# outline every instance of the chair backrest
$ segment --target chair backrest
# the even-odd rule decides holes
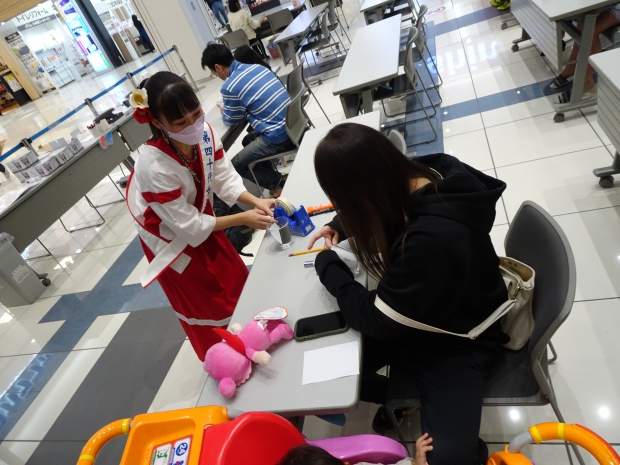
[[[241,29],[235,31],[224,34],[221,38],[222,41],[232,53],[236,49],[244,45],[250,46],[249,40],[245,32]]]
[[[533,310],[535,322],[535,329],[528,344],[529,358],[538,360],[554,333],[571,312],[576,290],[576,270],[572,250],[568,240],[557,222],[540,206],[527,200],[522,204],[511,225],[505,240],[505,248],[507,256],[514,258],[532,267],[535,271],[535,289],[533,299]]]
[[[428,11],[428,7],[424,4],[422,4],[418,12],[416,21],[415,25],[418,29],[422,28],[424,23],[425,17]]]
[[[338,17],[336,11],[336,0],[329,0],[328,9],[328,16],[330,25],[335,26],[339,24]]]
[[[395,147],[399,149],[403,154],[407,155],[407,144],[402,134],[398,130],[392,129],[389,134],[388,137]]]
[[[302,95],[301,93],[292,97],[291,101],[287,107],[286,112],[285,125],[286,131],[289,137],[294,144],[299,147],[304,134],[307,128],[309,120],[302,108]]]
[[[288,74],[286,86],[290,96],[293,98],[301,94],[305,94],[308,89],[303,76],[303,63],[301,63]]]
[[[208,427],[204,431],[199,463],[207,465],[234,465],[241,464],[270,465],[277,464],[291,448],[307,442],[302,434],[287,420],[274,414],[259,412],[242,413],[236,420]]]
[[[415,66],[414,55],[413,56],[414,51],[413,49],[419,39],[419,30],[415,27],[411,27],[409,34],[409,40],[406,47],[405,57],[404,68],[405,73],[410,83],[414,86],[417,81],[416,77],[417,73]]]
[[[274,35],[284,30],[293,21],[293,17],[291,11],[285,8],[277,12],[266,16],[269,24]]]
[[[331,35],[328,26],[327,22],[328,20],[328,15],[324,14],[321,20],[321,30],[322,34],[326,40],[331,41]]]

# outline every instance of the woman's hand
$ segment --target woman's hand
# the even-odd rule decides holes
[[[265,213],[267,215],[271,217],[273,217],[273,212],[271,209],[275,207],[275,199],[261,199],[257,198],[254,202],[254,206],[258,209]]]
[[[259,20],[260,23],[264,22],[266,18],[266,16],[264,13]]]
[[[313,236],[309,242],[308,249],[312,249],[315,242],[321,238],[325,238],[325,248],[330,249],[339,243],[339,236],[337,231],[330,226],[326,225]]]
[[[262,210],[255,209],[251,210],[239,214],[242,215],[242,223],[243,224],[252,228],[255,229],[265,230],[269,225],[275,222],[271,216],[267,216]]]

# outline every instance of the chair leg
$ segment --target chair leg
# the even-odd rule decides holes
[[[548,360],[548,364],[551,364],[557,361],[558,357],[557,353],[551,341],[550,340],[548,346],[551,351],[553,355],[553,357],[552,358]]]
[[[326,113],[318,100],[312,91],[311,91],[309,87],[308,90],[317,103],[323,113],[330,124],[331,124],[331,122],[328,117]]]
[[[343,26],[341,22],[339,22],[340,27],[342,31],[347,38],[347,39],[351,45],[351,41]]]
[[[561,423],[565,423],[563,416],[560,411],[559,406],[555,397],[555,393],[551,392],[547,396],[556,416]],[[585,463],[578,446],[574,444],[570,444],[570,446],[575,454],[580,465],[585,465]],[[568,443],[565,443],[570,462],[572,465],[572,459],[570,453],[568,449],[569,445]],[[549,378],[549,385],[553,392],[553,387]]]
[[[438,70],[438,67],[436,62],[435,59],[428,49],[428,47],[426,47],[430,58],[437,73],[438,81],[438,86],[444,85],[443,84],[443,80]]]
[[[418,145],[424,143],[429,143],[434,141],[437,140],[438,136],[436,131],[432,123],[431,118],[426,110],[426,106],[422,105],[422,109],[425,115],[425,117],[429,124],[434,134],[434,138],[430,139],[426,141],[418,142],[414,144],[408,145],[408,147]],[[414,92],[418,101],[421,101],[419,95],[417,91],[414,86]],[[418,79],[419,81],[419,76]]]
[[[263,198],[264,198],[263,191],[264,189],[259,185],[256,177],[254,173],[253,168],[255,167],[255,163],[248,165],[248,168],[250,171],[254,180],[254,182],[258,188],[260,193],[260,197]]]
[[[342,12],[342,17],[344,18],[346,26],[347,26],[347,29],[349,29],[349,25],[345,14],[342,6],[340,6],[341,14]]]
[[[409,448],[407,445],[406,440],[398,422],[396,418],[394,409],[398,407],[390,408],[386,406],[386,410],[391,421],[397,433],[399,442],[407,449],[409,453],[413,456],[413,450],[409,450]]]
[[[440,84],[435,84],[432,74],[428,66],[423,58],[422,58],[421,62],[424,62],[424,66],[433,84],[432,88],[436,91],[437,95],[438,95],[439,101],[438,105],[441,105],[442,101],[442,98],[439,89]],[[427,89],[424,85],[424,89],[427,90]]]

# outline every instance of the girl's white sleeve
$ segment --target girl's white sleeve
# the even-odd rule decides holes
[[[250,12],[246,10],[244,10],[245,15],[247,23],[249,24],[252,29],[257,29],[261,24],[258,20],[254,20],[251,16]]]
[[[202,213],[193,205],[189,203],[182,191],[182,184],[175,173],[151,172],[147,185],[148,192],[141,192],[143,198],[165,225],[171,229],[176,235],[191,246],[196,247],[206,240],[214,229],[216,221],[215,217]]]
[[[211,129],[215,151],[214,157],[213,176],[212,185],[216,195],[230,206],[234,205],[238,200],[242,193],[246,191],[242,178],[237,172],[230,161],[226,156],[221,142],[216,132]]]

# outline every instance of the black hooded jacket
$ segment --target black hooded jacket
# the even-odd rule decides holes
[[[390,264],[376,291],[369,291],[354,280],[350,270],[333,251],[324,251],[317,256],[315,266],[321,281],[337,301],[350,327],[376,339],[419,341],[427,343],[470,345],[477,342],[452,336],[417,330],[396,322],[381,312],[375,305],[377,297],[393,310],[411,319],[455,333],[466,333],[483,321],[507,299],[507,291],[498,267],[499,261],[489,236],[495,217],[495,206],[506,186],[504,182],[483,174],[449,155],[436,154],[417,158],[416,162],[425,164],[440,173],[443,179],[428,185],[409,197],[407,230],[390,232],[390,237],[396,237],[390,249]],[[478,341],[505,343],[508,339],[497,322],[479,337]],[[339,232],[341,239],[345,237],[337,217],[330,225]]]

